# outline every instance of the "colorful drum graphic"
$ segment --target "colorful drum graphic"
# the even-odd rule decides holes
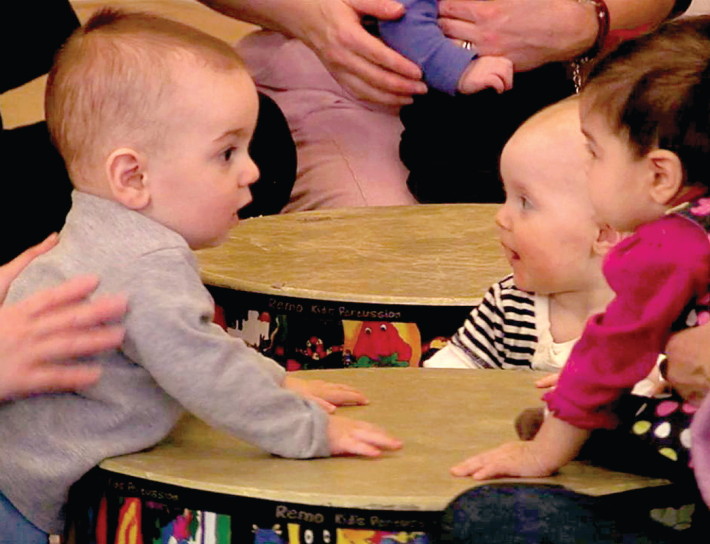
[[[77,544],[89,542],[132,544],[360,544],[431,543],[436,536],[441,512],[456,495],[477,484],[473,480],[449,476],[448,467],[469,455],[515,437],[512,421],[521,410],[539,404],[539,392],[533,385],[536,373],[516,371],[475,371],[412,368],[408,369],[351,369],[308,371],[303,376],[348,383],[362,389],[372,401],[368,406],[341,409],[340,413],[382,425],[405,442],[404,449],[375,459],[349,457],[306,460],[291,460],[274,457],[209,427],[193,418],[184,418],[168,439],[151,450],[103,461],[92,480],[93,491],[79,490],[73,502]],[[562,486],[580,493],[611,498],[634,493],[634,500],[626,499],[628,511],[640,505],[666,500],[673,487],[663,480],[612,471],[573,461],[556,476],[535,481]]]
[[[494,216],[499,206],[491,204],[453,204],[315,211],[247,219],[232,231],[230,239],[218,248],[197,252],[203,277],[223,314],[223,323],[229,331],[291,370],[354,367],[396,367],[419,366],[430,350],[443,345],[490,286],[510,271],[498,244]]]

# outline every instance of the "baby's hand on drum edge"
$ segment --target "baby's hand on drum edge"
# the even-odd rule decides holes
[[[535,381],[535,387],[542,389],[552,388],[556,386],[558,382],[559,378],[559,373],[554,373],[545,376]]]
[[[456,476],[470,476],[478,480],[503,477],[544,477],[552,474],[576,457],[584,443],[589,437],[590,431],[575,426],[550,414],[545,418],[535,438],[530,441],[510,442],[469,458],[451,468],[451,473]]]
[[[370,402],[361,392],[350,386],[343,384],[329,382],[322,380],[306,380],[287,375],[284,379],[283,386],[288,389],[316,402],[328,413],[333,413],[337,406],[365,405]]]
[[[402,448],[402,442],[392,437],[379,427],[367,422],[336,416],[329,416],[328,436],[331,455],[360,455],[368,457],[377,457],[384,451],[396,450]]]
[[[469,476],[477,480],[506,477],[542,477],[547,476],[554,472],[554,467],[550,468],[540,459],[534,442],[530,441],[508,442],[493,449],[471,457],[449,469],[452,475],[462,477]]]

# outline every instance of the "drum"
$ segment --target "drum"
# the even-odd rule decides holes
[[[78,492],[72,506],[82,514],[77,522],[77,542],[120,542],[126,544],[161,542],[228,544],[358,544],[431,543],[442,511],[455,496],[477,484],[472,480],[450,476],[448,467],[473,454],[515,437],[512,421],[525,408],[539,405],[539,391],[532,385],[537,373],[523,371],[426,369],[371,369],[310,370],[301,376],[348,383],[362,389],[372,401],[368,406],[340,408],[341,414],[377,423],[405,442],[403,449],[372,459],[349,457],[297,460],[277,458],[211,428],[191,417],[185,417],[167,440],[150,450],[103,461],[91,480],[94,493]],[[555,476],[534,481],[560,485],[586,495],[616,497],[635,492],[634,506],[640,503],[639,491],[667,497],[671,487],[666,480],[616,472],[574,461]],[[82,502],[87,496],[98,496],[98,501]]]
[[[448,340],[491,284],[510,272],[500,249],[494,219],[498,204],[455,204],[327,210],[260,217],[243,221],[221,247],[197,252],[202,275],[221,311],[221,321],[228,331],[278,361],[289,370],[348,367],[419,366],[424,358]]]

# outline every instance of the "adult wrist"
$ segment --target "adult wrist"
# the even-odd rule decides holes
[[[604,48],[609,36],[610,26],[610,16],[608,7],[605,0],[578,0],[578,2],[591,6],[594,10],[594,17],[597,27],[595,38],[593,43],[590,48],[576,58],[572,60],[571,65],[573,82],[577,91],[579,91],[583,81],[585,65],[590,61],[599,55]]]
[[[603,49],[609,36],[610,26],[610,16],[608,7],[605,0],[577,0],[582,3],[591,5],[595,11],[595,20],[597,24],[597,30],[594,43],[589,49],[578,58],[578,60],[587,61],[596,57]]]

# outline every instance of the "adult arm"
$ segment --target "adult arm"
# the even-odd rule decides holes
[[[667,362],[665,376],[672,386],[676,390],[688,401],[699,406],[702,400],[710,389],[710,323],[702,326],[690,328],[673,335],[666,346]]]
[[[439,6],[440,24],[445,34],[451,38],[473,42],[480,55],[494,55],[505,56],[514,62],[516,71],[526,71],[550,62],[571,60],[587,51],[594,45],[597,34],[598,26],[595,8],[591,3],[569,0],[441,0]],[[612,31],[658,26],[674,10],[675,2],[671,0],[607,0]]]
[[[361,20],[362,16],[370,16],[383,20],[397,19],[403,15],[405,9],[395,0],[258,0],[199,0],[204,4],[226,15],[271,29],[301,40],[312,49],[339,83],[357,98],[384,104],[399,105],[410,103],[412,95],[426,92],[426,86],[421,80],[421,70],[412,62],[388,47],[378,38],[371,35],[363,28]]]

